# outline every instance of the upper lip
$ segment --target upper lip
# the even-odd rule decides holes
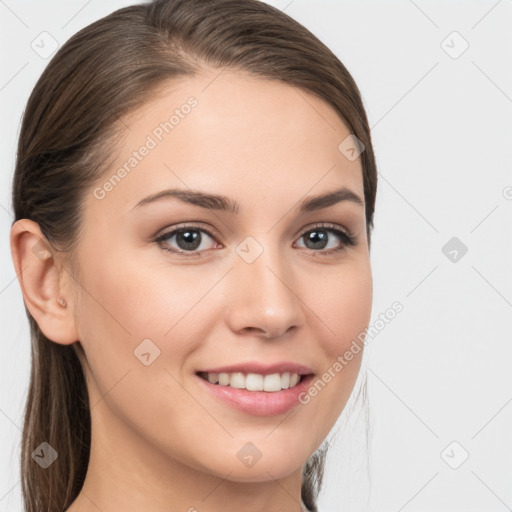
[[[271,364],[266,364],[254,361],[249,361],[251,362],[239,363],[213,368],[202,369],[201,372],[210,373],[233,373],[238,372],[246,374],[253,373],[267,375],[278,373],[296,373],[300,375],[305,375],[312,374],[313,370],[309,367],[293,362],[278,362]]]

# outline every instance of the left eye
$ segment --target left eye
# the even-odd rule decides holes
[[[163,249],[169,252],[186,256],[187,257],[198,256],[208,248],[203,246],[203,234],[215,242],[214,236],[209,232],[203,228],[199,228],[194,226],[184,226],[165,233],[158,237],[155,241],[159,243]],[[304,239],[311,246],[305,248],[321,254],[326,254],[338,252],[344,249],[348,246],[352,246],[356,243],[354,237],[347,232],[332,226],[326,226],[322,225],[311,228],[303,233],[298,240]],[[339,241],[332,247],[328,247],[332,235]],[[179,249],[172,248],[170,242],[174,239]]]
[[[320,251],[314,251],[323,254],[341,251],[347,246],[351,246],[355,245],[354,237],[342,230],[332,227],[327,227],[319,226],[305,232],[298,240],[305,238],[307,242],[312,244],[312,249],[320,249]],[[333,236],[338,239],[338,243],[333,247],[327,247],[331,233],[335,235]]]

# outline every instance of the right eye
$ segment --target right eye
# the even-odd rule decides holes
[[[204,239],[204,234],[213,240],[215,240],[212,234],[204,228],[199,228],[192,225],[185,225],[166,232],[159,236],[155,241],[165,250],[172,253],[182,255],[186,257],[196,257],[209,248],[205,247],[201,248],[204,241],[207,246],[207,243]],[[175,243],[178,247],[177,249],[170,247],[170,240],[175,239]]]

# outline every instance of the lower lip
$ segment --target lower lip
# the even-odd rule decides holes
[[[197,375],[196,376],[204,387],[220,400],[243,412],[260,416],[272,416],[282,414],[288,411],[300,403],[299,399],[299,395],[306,392],[314,376],[311,374],[303,377],[298,384],[291,388],[275,392],[256,391],[252,391],[214,384]]]

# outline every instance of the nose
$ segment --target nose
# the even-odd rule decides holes
[[[294,278],[292,270],[277,249],[270,251],[267,247],[256,260],[250,263],[240,257],[236,257],[233,270],[229,274],[229,285],[227,307],[225,311],[226,319],[231,329],[238,334],[253,334],[263,338],[278,338],[302,326],[305,320],[304,305],[300,297],[299,282]]]

